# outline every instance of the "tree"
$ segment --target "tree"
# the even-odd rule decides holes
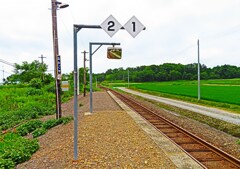
[[[111,69],[107,70],[106,73],[102,73],[100,77],[101,77],[101,81],[107,80],[108,81],[127,81],[127,70],[130,70],[130,77],[132,82],[140,82],[159,81],[182,80],[197,80],[198,76],[198,64],[196,63],[189,64],[185,65],[172,63],[165,63],[161,65],[140,66],[133,68],[127,68],[125,71],[123,68],[119,68]],[[217,66],[213,68],[207,68],[207,66],[203,64],[201,64],[201,69],[200,67],[201,75],[201,79],[210,79],[239,78],[240,76],[240,68],[236,66],[226,65],[221,66]]]
[[[181,73],[180,72],[175,70],[171,70],[170,73],[171,80],[181,80]]]
[[[47,68],[47,66],[44,62],[43,64],[36,60],[30,63],[29,63],[26,61],[21,64],[15,64],[15,73],[7,78],[7,82],[5,83],[29,83],[32,79],[36,78],[40,79],[43,84],[48,84],[54,80],[51,74],[46,74]],[[44,80],[43,78],[44,75]]]

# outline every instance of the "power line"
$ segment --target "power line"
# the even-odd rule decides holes
[[[8,65],[15,67],[15,64],[13,63],[11,63],[2,59],[0,59],[0,63],[1,62]]]

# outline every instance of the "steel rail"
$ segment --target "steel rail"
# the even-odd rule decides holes
[[[204,166],[211,169],[211,165],[208,164],[212,163],[217,162],[217,163],[221,161],[225,164],[226,162],[226,166],[230,166],[234,168],[240,168],[240,160],[227,153],[213,145],[209,143],[195,135],[186,130],[170,121],[156,113],[133,100],[111,89],[106,89],[109,90],[121,100],[128,105],[147,120],[160,131],[161,131],[160,127],[157,127],[155,123],[155,124],[149,121],[153,121],[157,119],[160,119],[181,133],[189,137],[196,142],[202,146],[204,146],[204,149],[192,150],[188,149],[187,147],[183,147],[166,134],[166,132],[161,132],[174,142],[195,160],[199,162]],[[202,161],[201,158],[197,158],[196,155],[192,155],[197,153],[199,152],[209,152],[210,155],[211,151],[217,155],[214,160],[214,157],[206,158]],[[136,107],[134,109],[134,106],[136,106],[141,109],[140,111],[141,111],[149,114],[142,115],[144,114],[138,111],[140,110],[136,110]],[[154,115],[154,119],[149,120],[149,119],[145,117],[149,115],[149,116]],[[167,128],[165,125],[165,129]],[[160,124],[159,122],[158,125]]]

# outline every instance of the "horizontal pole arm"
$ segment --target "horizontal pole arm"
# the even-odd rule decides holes
[[[87,28],[98,29],[102,29],[100,25],[88,25],[78,24],[74,24],[74,27],[78,29],[78,31],[82,29],[83,28]],[[122,29],[126,29],[123,27],[119,28]],[[144,27],[143,30],[146,30],[146,27]]]

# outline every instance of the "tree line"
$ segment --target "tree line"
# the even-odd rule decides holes
[[[160,65],[140,66],[134,68],[130,68],[122,69],[124,68],[109,69],[104,73],[97,74],[93,75],[98,79],[99,82],[106,81],[128,81],[128,71],[129,73],[129,80],[132,82],[140,82],[163,81],[186,80],[197,80],[198,63],[187,64],[187,65],[171,63],[165,63]],[[235,66],[231,65],[227,65],[217,66],[209,69],[206,65],[202,64],[200,67],[200,73],[201,71],[200,77],[205,80],[210,79],[223,79],[240,78],[240,67]]]
[[[98,82],[109,81],[119,81],[128,82],[128,71],[129,73],[129,80],[132,82],[140,82],[163,81],[186,80],[197,80],[197,75],[198,65],[197,63],[187,64],[187,65],[171,63],[165,63],[160,65],[140,66],[133,68],[128,68],[124,69],[122,68],[109,69],[104,73],[97,74],[93,74],[93,79],[97,79]],[[24,62],[21,64],[15,64],[15,73],[6,79],[4,79],[6,84],[23,83],[27,83],[38,88],[40,88],[45,85],[47,85],[54,82],[54,79],[52,75],[48,73],[46,73],[47,69],[47,65],[35,60],[32,63]],[[202,64],[200,67],[200,77],[205,80],[210,79],[223,79],[240,78],[240,67],[235,66],[231,65],[227,65],[217,66],[209,69],[206,65]],[[62,75],[62,80],[68,80],[73,87],[73,73],[72,73]],[[79,68],[79,74],[80,88],[82,88],[83,76],[83,68]],[[86,70],[87,74],[87,85],[89,82],[89,69]]]

